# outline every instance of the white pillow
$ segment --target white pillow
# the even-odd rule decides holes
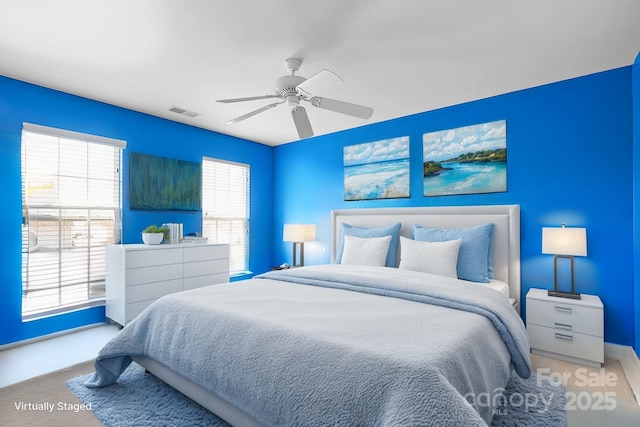
[[[401,247],[401,251],[399,268],[434,274],[448,277],[457,278],[457,265],[458,255],[462,239],[440,242],[431,242],[417,241],[400,236]]]
[[[391,236],[387,236],[375,238],[362,238],[354,236],[344,235],[344,248],[341,261],[341,264],[381,266],[385,266],[390,243],[391,241]]]

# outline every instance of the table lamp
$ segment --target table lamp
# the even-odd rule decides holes
[[[556,227],[542,227],[542,254],[554,254],[554,290],[548,292],[548,296],[552,296],[576,299],[581,299],[580,294],[575,292],[574,268],[574,256],[587,256],[586,228],[566,228],[563,223],[562,228]],[[570,259],[571,277],[571,292],[561,291],[558,283],[558,258],[563,258]]]
[[[316,239],[316,228],[315,224],[284,224],[283,240],[286,242],[293,242],[293,262],[292,267],[304,266],[304,242],[313,241]],[[297,264],[297,246],[300,245],[300,264]]]

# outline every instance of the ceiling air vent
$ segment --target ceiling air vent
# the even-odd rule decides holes
[[[174,106],[168,110],[175,113],[193,118],[198,116],[202,114],[196,112],[184,109],[180,107]]]

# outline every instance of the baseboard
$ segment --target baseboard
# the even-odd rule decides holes
[[[640,360],[632,347],[609,343],[605,343],[604,352],[605,358],[617,359],[621,364],[628,382],[639,405],[640,405]]]
[[[50,339],[69,334],[78,332],[95,327],[107,325],[109,323],[103,322],[91,324],[65,330],[28,339],[11,343],[0,345],[0,351],[8,350],[19,347]]]

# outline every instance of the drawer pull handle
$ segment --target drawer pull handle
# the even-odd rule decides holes
[[[560,339],[568,341],[573,341],[573,336],[557,333],[555,333],[555,337],[558,339]]]
[[[556,311],[559,311],[565,313],[572,313],[572,308],[568,307],[556,306],[554,306]]]
[[[554,323],[555,328],[558,329],[568,330],[571,331],[572,329],[572,325],[559,323],[555,322],[557,323]]]

